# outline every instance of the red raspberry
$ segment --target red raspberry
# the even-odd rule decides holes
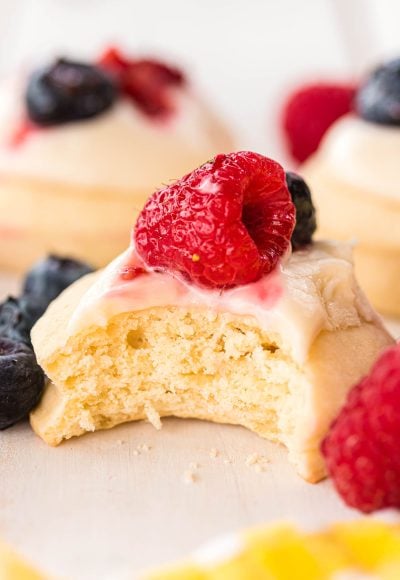
[[[400,430],[400,346],[397,345],[386,350],[374,365],[369,375],[353,388],[342,411],[332,426],[322,445],[322,451],[326,460],[328,470],[339,493],[347,504],[366,513],[388,507],[400,507],[400,456],[399,452]]]
[[[328,83],[306,85],[291,95],[284,106],[282,123],[284,133],[290,153],[299,162],[305,161],[310,155],[316,151],[324,135],[335,121],[352,110],[354,96],[356,90],[354,86]]]
[[[259,154],[245,151],[226,155],[221,154],[171,185],[154,193],[150,198],[138,218],[134,233],[136,247],[139,254],[148,266],[182,275],[196,284],[214,288],[221,288],[250,283],[271,271],[288,248],[295,223],[295,210],[286,184],[284,171],[279,164]]]
[[[183,85],[185,81],[182,73],[177,69],[155,60],[146,59],[134,60],[128,59],[115,48],[109,48],[101,57],[98,64],[115,78],[123,93],[127,95],[147,114],[151,116],[161,116],[173,112],[173,106],[168,89],[171,87]]]

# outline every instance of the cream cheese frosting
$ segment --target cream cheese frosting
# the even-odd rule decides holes
[[[271,274],[251,284],[237,287],[223,291],[200,288],[169,274],[150,271],[129,280],[120,275],[128,266],[139,262],[133,247],[128,250],[109,265],[83,297],[72,318],[67,329],[66,338],[74,333],[92,325],[105,326],[111,317],[122,313],[166,306],[201,307],[234,314],[254,317],[262,328],[284,337],[293,358],[300,364],[305,361],[311,345],[318,334],[323,330],[333,330],[361,325],[361,321],[376,321],[376,315],[365,299],[354,278],[351,245],[328,242],[317,242],[307,249],[290,254]]]
[[[0,88],[0,173],[26,179],[31,178],[66,184],[127,190],[152,190],[161,185],[164,180],[174,179],[218,153],[232,150],[232,141],[225,128],[204,103],[189,88],[173,89],[174,113],[162,121],[153,119],[142,112],[128,99],[120,98],[110,110],[94,118],[30,131],[19,144],[12,144],[25,118],[23,99],[22,78],[4,81]]]
[[[347,115],[335,123],[325,136],[314,158],[327,165],[333,175],[344,182],[362,189],[373,194],[385,196],[391,198],[400,199],[399,159],[400,145],[400,127],[387,126],[366,121],[354,115]]]

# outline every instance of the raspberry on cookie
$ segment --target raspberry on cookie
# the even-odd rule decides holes
[[[316,151],[324,135],[334,122],[352,110],[355,91],[354,85],[325,82],[307,85],[300,88],[290,96],[284,106],[282,117],[283,130],[289,151],[295,160],[301,162],[305,161],[310,155]]]
[[[154,193],[150,198],[138,218],[134,233],[135,245],[139,255],[149,267],[181,275],[192,282],[211,288],[221,288],[250,283],[269,273],[288,249],[295,223],[295,210],[286,182],[284,171],[279,164],[259,154],[243,151],[226,155],[220,155],[171,185]]]
[[[170,88],[185,86],[186,80],[184,74],[177,68],[153,59],[129,59],[113,46],[107,50],[99,59],[98,64],[113,77],[123,94],[127,95],[143,112],[150,116],[164,116],[174,110],[174,103],[169,93]]]

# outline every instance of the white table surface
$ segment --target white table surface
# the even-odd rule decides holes
[[[11,543],[47,571],[59,577],[80,580],[116,578],[129,569],[135,578],[135,571],[180,557],[216,535],[254,524],[279,519],[289,519],[308,529],[334,520],[358,517],[357,513],[344,507],[328,480],[314,486],[302,481],[288,464],[285,450],[266,441],[240,427],[216,425],[198,421],[167,419],[159,432],[144,422],[123,425],[112,430],[86,435],[51,449],[33,434],[28,424],[22,424],[0,433],[0,536]],[[264,471],[259,472],[245,460],[255,452],[266,458]],[[0,281],[0,297],[17,285],[15,280],[2,277]],[[186,470],[195,471],[194,483],[184,483]],[[400,333],[400,323],[391,323],[397,337]],[[215,447],[219,456],[212,458],[210,452]],[[150,447],[148,451],[140,450],[142,445]]]

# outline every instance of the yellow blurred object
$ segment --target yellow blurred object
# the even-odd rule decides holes
[[[251,560],[259,562],[260,569],[264,572],[268,571],[268,578],[278,579],[295,578],[300,569],[306,580],[317,580],[321,578],[328,578],[330,574],[340,569],[346,565],[347,561],[343,554],[339,552],[331,542],[323,536],[315,535],[305,536],[291,526],[276,525],[258,532],[247,534],[246,543],[248,556]]]
[[[397,573],[397,578],[400,578],[400,525],[394,526],[389,526],[383,522],[371,520],[367,520],[361,525],[355,525],[351,523],[342,524],[338,524],[332,527],[330,536],[336,540],[346,549],[350,557],[365,569],[375,571],[395,566]]]
[[[174,570],[166,571],[162,571],[151,575],[151,580],[206,580],[209,576],[198,568],[194,566],[189,564],[190,565],[185,565]]]
[[[30,565],[25,562],[7,546],[3,544],[0,544],[0,580],[50,580],[48,578],[33,569]]]
[[[320,533],[303,534],[288,524],[277,524],[249,531],[237,536],[237,549],[233,554],[231,550],[218,550],[218,543],[210,543],[210,550],[204,549],[190,560],[188,564],[145,576],[145,580],[334,580],[338,579],[343,580],[365,577],[383,580],[400,580],[400,525],[391,525],[372,520],[361,520],[353,522],[337,524]]]

